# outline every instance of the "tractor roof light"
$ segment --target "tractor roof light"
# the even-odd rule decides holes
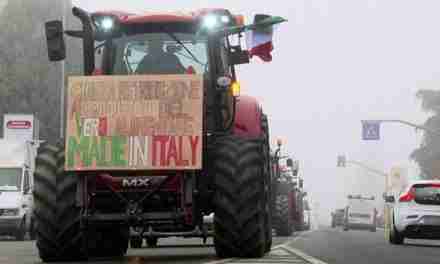
[[[229,26],[232,26],[236,22],[234,18],[229,13],[219,12],[211,12],[201,17],[201,23],[200,25],[203,30],[208,31],[213,31],[217,29],[222,28]]]
[[[105,17],[101,19],[101,23],[100,26],[102,30],[102,31],[107,32],[111,31],[114,27],[114,19],[110,17]]]
[[[220,17],[220,21],[224,24],[228,24],[230,22],[230,18],[228,17],[229,16],[223,15]]]
[[[96,35],[97,40],[101,41],[109,38],[116,37],[119,33],[120,35],[120,26],[118,18],[112,15],[92,15],[93,25],[94,23]]]
[[[202,21],[202,26],[206,29],[211,30],[217,27],[218,27],[219,23],[218,24],[218,19],[216,15],[209,14],[204,17]]]

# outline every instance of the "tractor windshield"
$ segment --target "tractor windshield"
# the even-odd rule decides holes
[[[186,74],[204,74],[209,71],[208,60],[207,40],[202,37],[198,37],[194,34],[184,33],[147,33],[138,35],[122,37],[113,41],[116,50],[113,68],[113,74]]]

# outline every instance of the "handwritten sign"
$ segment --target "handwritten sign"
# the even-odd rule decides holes
[[[66,157],[65,166],[66,170],[132,170],[136,169],[155,170],[172,170],[201,169],[202,160],[203,82],[201,75],[133,75],[131,76],[109,76],[75,77],[69,78],[66,142]]]

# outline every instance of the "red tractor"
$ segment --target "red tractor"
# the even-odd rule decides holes
[[[235,66],[249,62],[249,52],[240,48],[244,31],[268,32],[272,25],[283,22],[282,18],[256,14],[254,24],[244,25],[242,18],[224,9],[206,9],[188,14],[155,13],[135,14],[120,12],[98,12],[91,14],[78,8],[73,8],[73,13],[82,23],[82,30],[64,30],[61,21],[46,22],[48,53],[51,62],[65,59],[65,34],[82,40],[85,76],[69,78],[64,139],[57,145],[46,144],[40,148],[36,164],[34,195],[37,227],[37,245],[42,261],[69,261],[91,257],[124,256],[129,245],[136,248],[141,247],[144,238],[152,247],[163,237],[207,238],[213,236],[217,257],[261,257],[271,249],[271,182],[268,128],[261,106],[253,97],[240,95]],[[203,218],[214,213],[213,230],[207,229]]]
[[[272,190],[273,226],[278,236],[290,236],[294,230],[300,231],[304,229],[304,210],[303,206],[305,193],[303,190],[302,178],[298,180],[298,163],[290,158],[280,155],[281,147],[280,142],[276,151],[272,153],[271,157],[272,165]],[[281,160],[286,159],[286,166],[281,165]]]

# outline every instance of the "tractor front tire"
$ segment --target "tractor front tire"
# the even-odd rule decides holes
[[[72,261],[84,259],[85,254],[82,245],[82,233],[80,229],[80,212],[78,207],[76,207],[75,202],[77,183],[77,177],[74,173],[64,172],[64,148],[46,144],[41,147],[37,156],[34,183],[34,218],[36,226],[36,243],[39,253],[40,258],[45,262],[62,261]]]
[[[280,236],[290,236],[292,233],[293,229],[293,225],[291,217],[288,199],[288,196],[284,194],[279,194],[276,198],[275,211],[276,219],[276,223],[275,227],[277,235]]]
[[[214,243],[217,256],[221,258],[234,257],[259,258],[265,255],[266,248],[266,235],[268,226],[265,223],[266,210],[268,201],[265,199],[264,172],[264,160],[262,156],[262,145],[260,141],[248,140],[243,139],[233,136],[228,136],[217,140],[215,148],[213,149],[214,177],[215,194],[214,201],[215,205],[214,228]]]

